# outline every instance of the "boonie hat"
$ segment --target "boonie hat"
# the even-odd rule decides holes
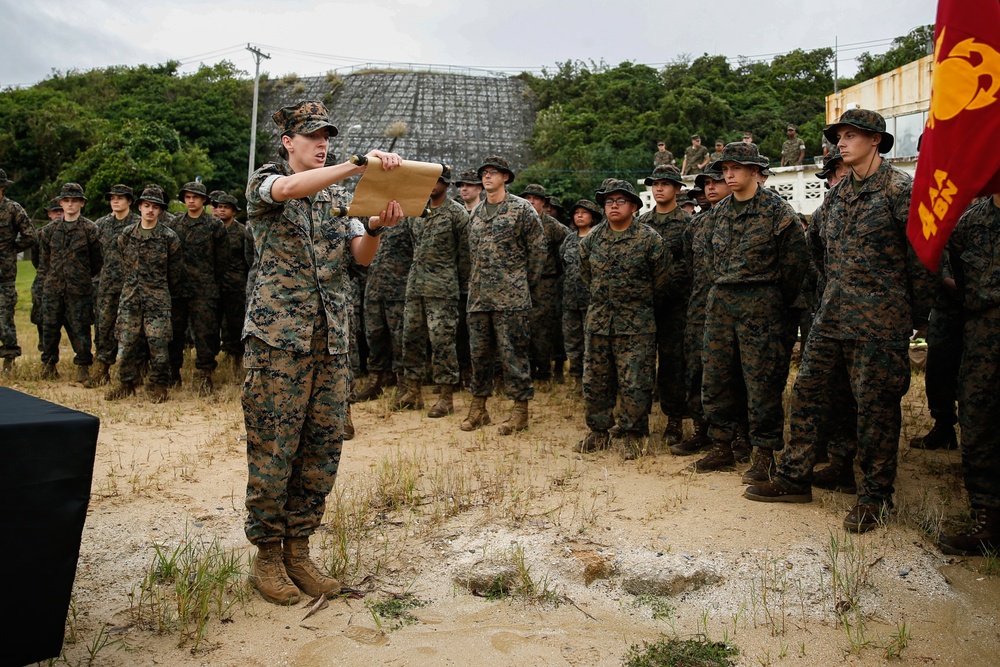
[[[59,198],[52,198],[49,203],[45,208],[46,211],[61,210],[63,206],[59,202]]]
[[[842,162],[842,157],[838,148],[835,148],[833,152],[829,153],[824,159],[822,169],[816,173],[817,178],[826,179],[836,169],[838,160]]]
[[[894,143],[894,136],[887,132],[884,118],[877,112],[864,109],[849,109],[842,114],[837,122],[826,126],[823,131],[823,135],[833,144],[837,144],[837,127],[843,125],[849,125],[868,132],[878,133],[882,135],[878,149],[878,153],[886,153],[891,150]]]
[[[721,157],[717,160],[708,165],[708,171],[722,172],[722,163],[727,162],[734,162],[746,165],[755,165],[765,169],[769,163],[767,159],[760,155],[757,145],[751,142],[744,142],[731,142],[724,147]]]
[[[104,196],[105,201],[109,201],[113,195],[119,195],[127,197],[130,201],[134,201],[134,194],[132,188],[123,184],[115,184]]]
[[[580,199],[571,207],[570,212],[571,216],[575,214],[576,209],[581,208],[591,213],[594,217],[595,222],[599,221],[603,213],[600,207],[592,201],[587,199]]]
[[[461,173],[458,178],[453,182],[457,185],[469,184],[482,186],[482,183],[480,178],[475,171],[467,171]]]
[[[705,185],[707,180],[711,179],[713,181],[725,181],[724,177],[722,173],[718,171],[707,171],[699,174],[695,177],[695,187],[698,189],[704,190]]]
[[[523,198],[529,195],[540,197],[547,200],[547,194],[545,188],[539,184],[532,183],[526,186],[520,195]]]
[[[217,196],[212,204],[217,205],[223,204],[230,205],[237,211],[241,210],[239,206],[237,198],[234,196],[225,192],[223,192]]]
[[[7,176],[4,170],[0,169],[0,187],[5,187],[10,185],[14,183],[14,181],[10,180]]]
[[[183,201],[185,192],[190,192],[204,197],[207,202],[210,198],[206,186],[202,183],[195,181],[184,183],[184,185],[179,192],[179,199]]]
[[[652,185],[655,181],[670,181],[679,186],[685,185],[680,172],[675,165],[662,164],[655,167],[651,175],[644,179],[644,184],[648,186]]]
[[[477,176],[481,178],[482,171],[488,167],[494,167],[508,175],[506,179],[506,183],[511,183],[515,177],[515,173],[511,169],[507,160],[499,156],[487,156],[483,161],[481,165],[476,171]]]
[[[643,202],[637,193],[634,187],[629,181],[616,179],[612,179],[603,190],[596,191],[595,196],[598,204],[604,206],[607,196],[615,192],[619,192],[624,194],[639,207],[642,208]]]
[[[337,136],[339,132],[336,126],[330,121],[328,112],[324,105],[317,101],[303,101],[294,105],[283,107],[272,114],[272,119],[279,128],[281,134],[293,133],[298,134],[308,134],[323,128],[328,128],[330,137]]]
[[[63,185],[57,197],[60,200],[70,198],[77,198],[86,201],[88,200],[84,193],[83,187],[76,183],[69,182]]]
[[[159,186],[155,184],[147,184],[144,188],[139,198],[139,201],[148,201],[159,205],[165,208],[167,207],[163,189]]]

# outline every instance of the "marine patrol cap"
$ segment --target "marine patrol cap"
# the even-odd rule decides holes
[[[760,155],[757,145],[751,142],[740,142],[732,142],[726,145],[723,150],[720,158],[708,165],[709,171],[721,172],[723,163],[728,162],[734,162],[746,165],[756,165],[762,169],[766,169],[769,163],[767,159]]]
[[[692,140],[696,140],[696,139],[700,141],[701,139],[700,135],[696,134],[692,134],[690,138]]]
[[[840,153],[839,148],[835,148],[833,152],[829,153],[824,159],[822,169],[816,173],[817,178],[824,179],[828,178],[838,166],[838,161],[842,163],[842,157]]]
[[[651,175],[644,179],[644,184],[648,186],[652,185],[655,181],[670,181],[681,187],[685,185],[680,172],[675,165],[663,164],[655,167]]]
[[[604,206],[607,196],[615,192],[619,192],[624,194],[640,208],[643,206],[643,202],[637,193],[634,187],[629,181],[616,179],[612,179],[610,183],[602,190],[597,191],[595,195],[598,204]]]
[[[878,149],[878,153],[886,153],[891,150],[894,143],[894,136],[887,132],[884,118],[877,112],[864,109],[849,109],[842,114],[837,122],[826,126],[823,131],[823,135],[833,144],[837,145],[837,128],[842,125],[849,125],[868,132],[882,134]]]
[[[223,192],[212,201],[215,206],[224,204],[233,207],[235,211],[240,211],[237,198],[229,193]]]
[[[46,211],[62,210],[63,207],[60,203],[58,198],[52,198],[49,203],[45,208]]]
[[[547,194],[545,188],[539,184],[532,183],[526,186],[520,195],[523,198],[530,195],[539,197],[547,201]]]
[[[499,156],[487,156],[483,161],[481,165],[476,171],[477,176],[481,179],[481,175],[483,170],[488,167],[494,167],[508,175],[506,179],[507,184],[511,183],[515,177],[515,172],[511,169],[507,160]]]
[[[84,193],[83,187],[76,183],[69,182],[63,185],[58,195],[59,200],[71,198],[81,199],[87,202],[87,198]]]
[[[695,185],[696,189],[704,190],[705,185],[707,180],[711,179],[713,181],[720,182],[725,180],[723,174],[718,171],[708,171],[697,175],[695,178]]]
[[[167,206],[163,189],[159,186],[155,184],[147,184],[144,188],[139,198],[139,201],[147,201],[159,205],[165,209]]]
[[[119,195],[127,197],[131,203],[135,199],[132,187],[122,184],[116,184],[110,188],[110,189],[104,196],[105,201],[109,201],[113,195]]]
[[[202,196],[207,202],[210,198],[208,194],[206,186],[202,183],[195,181],[184,183],[184,185],[179,192],[179,199],[183,201],[185,192],[190,192]]]
[[[272,119],[279,128],[281,134],[309,134],[323,128],[328,128],[330,137],[337,136],[339,132],[336,126],[330,121],[328,111],[320,101],[302,101],[294,105],[283,107],[272,114]]]
[[[795,125],[791,124],[790,124],[786,127],[786,131],[790,130],[793,131],[797,131],[797,127]]]
[[[8,179],[5,171],[0,168],[0,187],[5,187],[10,185],[14,183],[14,181]]]
[[[570,212],[571,216],[575,215],[576,209],[581,208],[589,212],[593,215],[595,222],[600,220],[603,214],[601,207],[591,200],[585,199],[580,199],[571,207]]]
[[[459,178],[454,181],[455,185],[460,186],[464,184],[468,184],[482,186],[481,178],[473,170],[460,173]]]

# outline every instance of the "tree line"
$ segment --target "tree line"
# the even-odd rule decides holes
[[[120,66],[84,71],[57,72],[33,87],[0,91],[0,165],[16,182],[10,192],[36,219],[44,219],[42,208],[65,181],[80,182],[89,199],[85,215],[105,214],[102,194],[117,182],[137,187],[155,181],[174,197],[183,183],[199,176],[210,188],[240,194],[246,183],[253,82],[251,76],[226,61],[181,75],[177,61],[160,65]],[[833,91],[833,50],[823,48],[809,51],[797,50],[776,57],[769,63],[738,60],[734,65],[724,56],[681,57],[661,70],[628,61],[613,67],[602,63],[564,62],[538,75],[520,74],[535,95],[538,110],[531,142],[534,161],[518,178],[519,182],[538,181],[563,199],[590,198],[603,179],[612,176],[632,180],[649,171],[657,140],[664,139],[680,161],[691,134],[699,133],[710,149],[715,139],[738,140],[744,131],[752,131],[763,153],[777,159],[787,123],[796,124],[811,156],[819,154],[826,95]],[[932,48],[933,26],[922,26],[895,40],[886,54],[861,54],[857,79],[861,81],[923,56]],[[267,141],[258,142],[258,165],[268,155]],[[851,85],[856,79],[840,79],[840,87]]]

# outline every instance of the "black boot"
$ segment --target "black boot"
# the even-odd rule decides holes
[[[934,425],[927,434],[911,439],[910,444],[910,448],[914,449],[933,450],[941,449],[948,450],[953,450],[957,448],[958,444],[954,426],[937,420]]]

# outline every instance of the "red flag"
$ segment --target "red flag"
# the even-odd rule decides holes
[[[908,220],[908,237],[921,260],[930,269],[936,271],[946,242],[958,219],[975,197],[1000,191],[1000,0],[939,0],[935,30],[934,68],[928,122],[922,137]]]

